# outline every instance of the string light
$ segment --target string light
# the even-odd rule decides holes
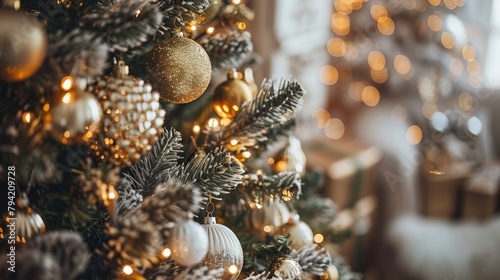
[[[231,138],[230,143],[232,146],[236,146],[238,144],[238,140],[234,139],[232,139]]]
[[[165,248],[162,252],[162,256],[166,258],[169,258],[171,255],[171,250],[169,248]]]
[[[199,125],[195,125],[194,127],[193,125],[193,132],[195,133],[199,133],[201,128],[200,127]]]
[[[60,86],[63,91],[67,91],[71,90],[74,84],[74,79],[70,76],[67,76],[63,77],[60,83]]]
[[[213,27],[208,27],[206,31],[207,34],[212,34],[214,32],[215,28]]]
[[[313,239],[315,243],[319,243],[318,244],[323,242],[324,240],[324,236],[322,234],[318,233],[319,234],[314,235],[314,238]]]
[[[266,225],[263,227],[263,231],[267,233],[270,233],[273,229],[272,225]]]
[[[247,159],[251,157],[251,153],[248,151],[244,151],[242,154],[243,157]]]
[[[328,85],[332,85],[336,84],[338,80],[339,74],[337,70],[334,66],[328,65],[324,65],[326,66],[321,67],[320,72],[320,78],[323,84]]]
[[[68,104],[71,100],[71,96],[72,96],[70,92],[68,92],[63,96],[62,101],[62,102]]]
[[[218,126],[219,124],[218,120],[214,118],[210,118],[208,121],[208,125],[210,128],[214,128]]]
[[[32,118],[32,113],[28,111],[26,112],[22,115],[22,119],[24,123],[29,124],[31,122]]]
[[[419,126],[415,125],[411,125],[407,130],[406,136],[409,143],[413,145],[416,145],[420,143],[422,139],[422,131]]]
[[[136,9],[136,15],[134,16],[138,17],[140,15],[141,11],[139,8],[137,11]]]
[[[131,266],[127,265],[126,264],[123,268],[123,272],[127,275],[131,275],[133,272],[133,270]]]
[[[228,267],[228,271],[230,274],[234,274],[233,275],[238,273],[239,270],[237,266],[235,265],[231,265]]]

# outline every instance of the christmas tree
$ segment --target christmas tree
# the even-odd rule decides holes
[[[323,244],[338,240],[338,231],[327,226],[335,216],[334,203],[315,194],[322,180],[317,173],[305,173],[305,159],[299,140],[293,136],[295,114],[300,109],[305,89],[294,79],[266,79],[259,88],[253,80],[251,68],[257,60],[247,28],[254,16],[250,2],[214,0],[22,1],[6,1],[0,11],[0,86],[2,111],[0,173],[6,187],[2,210],[2,279],[234,279],[299,279],[310,276],[344,279],[359,279],[339,257],[332,257]],[[276,156],[268,157],[269,147],[286,144]],[[220,83],[210,82],[222,73],[228,78]]]

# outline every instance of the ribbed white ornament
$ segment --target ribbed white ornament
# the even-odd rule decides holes
[[[215,217],[205,217],[204,223],[202,226],[206,232],[208,237],[208,251],[203,260],[197,265],[198,267],[205,266],[211,269],[224,268],[224,273],[221,279],[236,279],[240,273],[243,265],[243,251],[240,243],[238,239],[231,229],[221,224],[217,224]]]
[[[264,234],[272,232],[288,222],[291,216],[290,212],[286,205],[282,202],[270,200],[268,202],[264,203],[261,209],[256,209],[252,210],[249,214],[249,221],[252,228],[259,233]]]
[[[192,266],[200,262],[205,256],[209,246],[207,234],[202,226],[196,222],[189,220],[179,224],[171,230],[167,246],[171,251],[171,258],[177,263],[184,266]]]

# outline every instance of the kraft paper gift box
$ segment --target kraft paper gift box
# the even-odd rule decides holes
[[[428,217],[449,220],[457,217],[459,210],[461,194],[465,184],[471,173],[472,167],[472,162],[452,161],[437,172],[433,172],[433,170],[422,170],[421,184],[422,204],[422,211],[424,215]]]
[[[381,156],[380,150],[374,146],[364,144],[356,142],[342,142],[330,140],[325,137],[319,137],[303,143],[303,149],[306,155],[308,168],[313,168],[321,170],[325,175],[325,185],[322,190],[324,194],[332,199],[336,204],[339,210],[354,206],[359,199],[374,192],[374,180],[376,165],[380,162]]]
[[[480,167],[474,172],[466,183],[463,196],[462,215],[463,219],[483,221],[490,219],[494,216],[498,203],[498,198],[500,178],[500,163],[489,163]]]

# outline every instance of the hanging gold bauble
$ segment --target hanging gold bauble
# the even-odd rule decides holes
[[[49,105],[49,111],[45,117],[46,126],[55,140],[60,141],[64,144],[72,145],[86,140],[94,133],[97,128],[102,115],[101,107],[95,95],[81,90],[78,86],[67,91],[63,91],[57,94],[53,100]]]
[[[238,72],[234,69],[230,69],[227,75],[227,81],[220,84],[215,88],[213,98],[213,106],[216,113],[222,118],[234,118],[241,108],[242,104],[246,101],[252,100],[252,92],[249,86],[243,81],[238,79]]]
[[[283,202],[277,201],[271,199],[262,205],[260,209],[256,208],[249,212],[246,218],[246,223],[249,228],[253,229],[258,237],[263,238],[288,222],[291,216],[288,208]]]
[[[334,265],[329,265],[329,266],[326,272],[321,276],[320,277],[321,280],[338,280],[339,278],[339,273],[337,267]]]
[[[221,224],[217,224],[215,217],[206,217],[203,226],[208,236],[208,251],[204,258],[197,266],[198,267],[206,266],[210,269],[216,269],[223,268],[224,272],[221,278],[224,279],[236,279],[240,273],[243,266],[243,251],[240,242],[234,233],[227,227]]]
[[[141,157],[147,154],[157,140],[162,131],[164,120],[165,112],[160,106],[158,93],[152,90],[151,85],[138,78],[128,75],[128,67],[120,60],[115,75],[97,79],[97,83],[91,87],[91,91],[97,94],[104,114],[100,127],[93,136],[91,148],[99,158],[119,166],[130,166],[139,161]]]
[[[254,99],[256,98],[259,90],[257,85],[255,82],[253,74],[253,70],[250,68],[245,68],[244,72],[243,73],[242,80],[248,85],[251,90],[253,98]]]
[[[275,158],[274,162],[272,166],[273,171],[277,173],[285,171],[292,171],[304,175],[306,170],[306,157],[302,149],[300,140],[293,136],[290,136],[288,140],[288,144]]]
[[[41,234],[46,232],[46,227],[44,222],[40,215],[36,212],[29,206],[29,202],[26,194],[22,193],[20,198],[16,200],[15,211],[9,211],[3,220],[5,225],[4,228],[7,238],[9,238],[11,230],[15,230],[15,238],[16,242],[21,243],[26,243],[30,239],[36,235]],[[14,227],[10,226],[10,225],[14,224]]]
[[[220,10],[222,6],[222,0],[210,0],[209,4],[211,5],[207,8],[207,9],[203,11],[203,13],[198,16],[197,17],[197,23],[201,25],[209,22],[216,17]]]
[[[284,225],[274,233],[285,236],[290,233],[289,241],[291,242],[290,247],[293,249],[299,250],[305,246],[312,245],[313,241],[314,235],[310,227],[304,222],[299,220],[299,216],[296,214],[288,223]]]
[[[168,102],[178,104],[190,103],[202,95],[207,88],[211,79],[212,70],[209,56],[203,48],[196,42],[190,39],[182,37],[172,37],[161,42],[152,50],[149,56],[146,69],[149,79],[155,90],[159,91],[161,98]]]
[[[4,7],[0,9],[0,80],[11,82],[15,82],[24,80],[32,76],[40,67],[44,61],[47,53],[48,38],[43,26],[38,21],[36,18],[23,12],[17,11],[12,7]]]
[[[292,258],[288,257],[280,257],[272,263],[269,268],[270,273],[269,277],[276,277],[279,279],[295,280],[299,280],[303,278],[303,271],[299,263]]]
[[[200,262],[206,255],[208,248],[208,238],[207,234],[202,226],[196,222],[189,220],[179,224],[171,230],[167,246],[171,251],[171,258],[177,263],[184,266],[191,266]]]

